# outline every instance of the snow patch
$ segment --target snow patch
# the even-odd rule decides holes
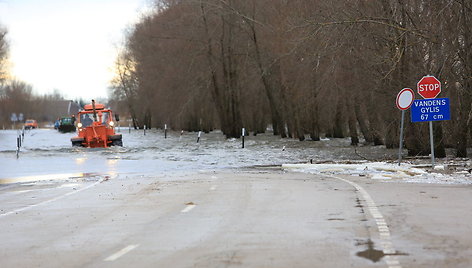
[[[438,171],[433,173],[421,168],[418,168],[410,164],[403,164],[400,166],[396,164],[384,162],[363,162],[365,163],[343,164],[339,164],[335,163],[331,164],[283,164],[281,168],[288,170],[313,174],[333,174],[356,175],[375,180],[396,180],[410,183],[447,184],[472,184],[471,174],[467,172],[457,172],[448,174],[439,172],[444,172],[447,168],[443,165],[439,165],[433,170]]]

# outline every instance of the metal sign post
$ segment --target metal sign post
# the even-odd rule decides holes
[[[399,142],[398,163],[399,167],[400,166],[402,157],[403,141],[403,137],[404,121],[404,117],[405,111],[403,110],[402,109],[401,122]]]
[[[449,98],[441,98],[437,99],[433,99],[415,100],[411,112],[411,122],[429,122],[430,139],[431,151],[431,155],[432,169],[435,165],[434,144],[434,137],[432,121],[450,120],[450,111]]]
[[[404,88],[399,92],[397,96],[396,101],[397,108],[401,110],[402,112],[401,120],[400,135],[399,147],[398,160],[398,165],[400,165],[402,156],[403,142],[404,117],[405,111],[406,110],[412,105],[414,98],[414,93],[412,89],[408,88]]]
[[[415,100],[411,112],[411,122],[420,122],[429,121],[430,142],[431,150],[431,158],[432,168],[434,169],[435,165],[434,144],[434,137],[432,121],[450,120],[450,112],[449,99],[445,98],[435,99],[441,91],[441,82],[433,76],[423,76],[417,84],[417,93],[425,99],[421,100]]]
[[[15,129],[15,124],[17,120],[18,122],[18,118],[16,114],[17,113],[12,113],[10,119],[12,123],[13,121],[13,129]]]
[[[432,121],[429,121],[430,138],[431,154],[432,167],[434,170],[435,164],[434,147],[434,143],[433,128]]]

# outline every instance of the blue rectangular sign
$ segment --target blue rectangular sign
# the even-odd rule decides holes
[[[446,120],[450,120],[450,113],[449,98],[440,98],[438,99],[432,99],[414,100],[414,101],[411,107],[411,122],[439,121]]]

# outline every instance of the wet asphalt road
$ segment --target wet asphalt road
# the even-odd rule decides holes
[[[80,178],[73,181],[48,181],[32,184],[14,184],[0,187],[0,267],[294,267],[472,267],[472,213],[469,205],[472,200],[472,187],[465,185],[454,186],[399,183],[348,176],[332,177],[286,172],[276,169],[248,169],[244,171],[192,172],[161,176],[127,176],[123,175]]]

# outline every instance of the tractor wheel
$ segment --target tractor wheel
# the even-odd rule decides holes
[[[108,139],[112,141],[111,145],[114,146],[123,146],[122,139],[122,135],[120,134],[116,134],[114,135],[110,135],[109,134]]]
[[[77,141],[72,141],[72,146],[83,146],[82,143],[83,142]]]
[[[82,144],[84,140],[83,138],[72,138],[71,141],[72,142],[72,146],[83,146],[83,144]]]
[[[123,146],[122,140],[121,139],[119,140],[114,140],[112,143],[113,146]]]

